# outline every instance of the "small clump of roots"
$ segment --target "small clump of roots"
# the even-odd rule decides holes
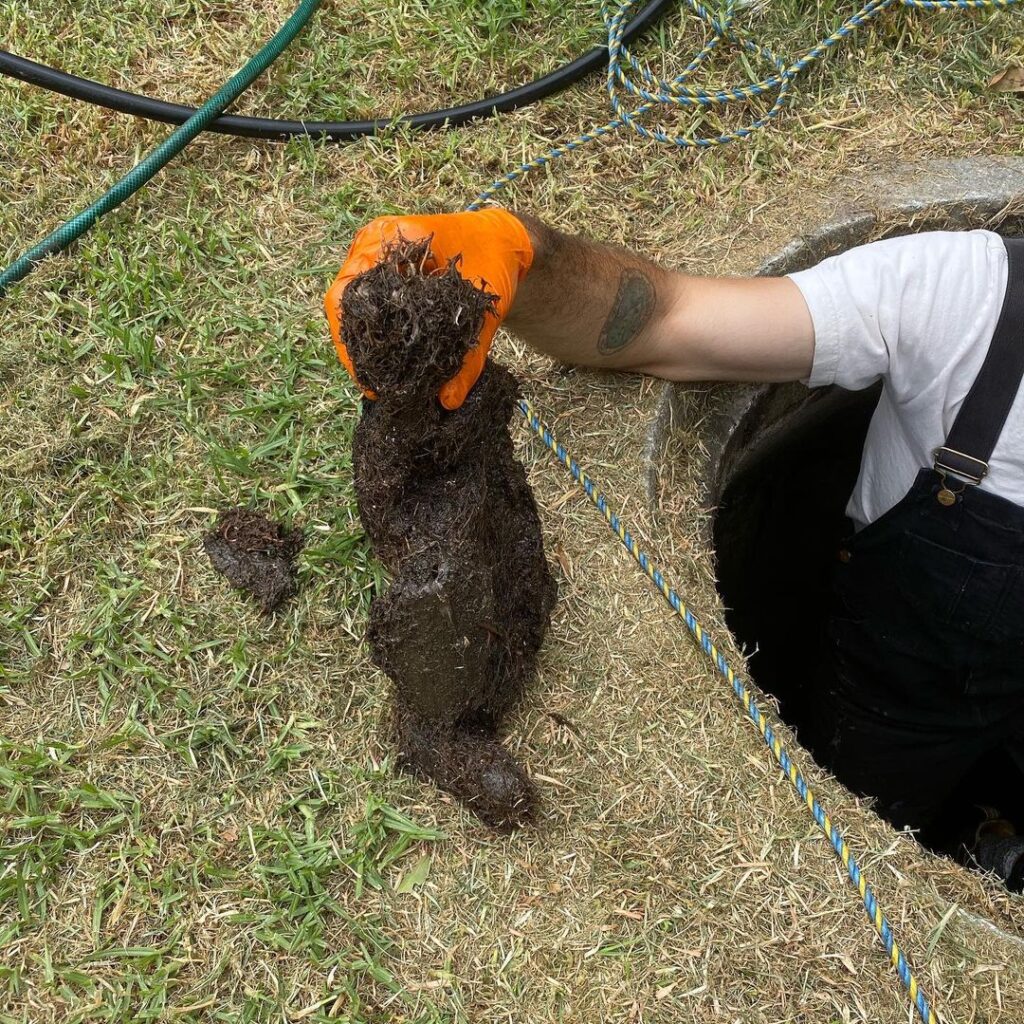
[[[237,507],[221,513],[213,530],[204,536],[203,544],[214,568],[228,579],[233,586],[250,594],[268,615],[296,592],[296,574],[295,559],[303,545],[303,533],[298,529],[290,530],[252,509]]]
[[[507,829],[529,818],[537,801],[532,782],[497,738],[501,720],[531,679],[555,598],[555,586],[545,558],[536,507],[521,464],[515,460],[508,428],[518,390],[508,370],[490,361],[460,409],[446,412],[437,401],[438,387],[455,374],[475,339],[494,298],[461,277],[454,261],[438,272],[425,243],[403,242],[390,249],[383,263],[353,281],[343,293],[342,318],[345,341],[361,383],[377,392],[379,401],[366,401],[353,441],[353,465],[360,516],[374,551],[391,573],[391,586],[372,600],[368,636],[374,661],[393,680],[395,736],[402,764],[455,796],[488,824]]]

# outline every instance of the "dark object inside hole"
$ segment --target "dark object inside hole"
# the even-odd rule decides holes
[[[438,404],[437,388],[454,374],[474,341],[493,298],[460,276],[455,265],[434,269],[426,243],[398,243],[377,266],[354,280],[342,294],[344,337],[360,381],[377,392],[377,401],[366,401],[353,440],[353,469],[360,516],[374,551],[392,574],[391,586],[372,601],[368,633],[373,659],[394,683],[394,724],[402,764],[456,796],[488,824],[504,829],[524,822],[534,809],[535,793],[528,776],[496,738],[501,720],[533,676],[536,658],[555,598],[555,585],[546,564],[536,507],[522,467],[515,459],[508,429],[518,384],[505,368],[491,361],[461,407],[450,413]]]
[[[296,592],[294,560],[303,547],[303,533],[298,529],[290,530],[252,509],[237,507],[221,513],[213,530],[203,536],[203,544],[214,568],[228,579],[233,586],[246,592],[256,600],[266,614],[270,614]]]
[[[798,731],[808,732],[808,693],[820,681],[815,678],[819,641],[829,606],[829,584],[840,543],[851,528],[844,511],[858,475],[863,443],[881,388],[849,393],[837,388],[815,392],[789,385],[771,389],[749,410],[734,433],[721,459],[719,507],[713,524],[718,564],[718,583],[730,629],[749,655],[753,680],[779,700],[783,718]],[[1007,755],[995,755],[977,765],[948,802],[945,821],[926,840],[929,847],[958,856],[963,839],[979,821],[978,805],[996,808],[1024,833],[1024,792],[1019,771]]]

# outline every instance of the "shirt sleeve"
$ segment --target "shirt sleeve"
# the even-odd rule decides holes
[[[814,325],[815,349],[811,374],[806,383],[813,388],[835,383],[847,389],[862,389],[883,378],[898,391],[921,381],[932,363],[937,366],[977,328],[980,317],[990,317],[995,280],[1000,268],[1005,276],[1005,250],[999,237],[988,231],[928,232],[885,240],[857,247],[790,276],[805,298]]]

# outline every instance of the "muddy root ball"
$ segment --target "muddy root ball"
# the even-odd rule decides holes
[[[379,265],[353,281],[343,294],[342,315],[346,343],[360,381],[378,394],[378,401],[366,401],[353,441],[354,476],[360,516],[375,553],[392,574],[391,586],[372,601],[368,633],[373,659],[393,682],[394,729],[402,765],[448,791],[491,826],[508,829],[530,818],[537,797],[528,776],[497,739],[502,718],[530,681],[557,592],[544,555],[537,509],[522,467],[514,458],[509,428],[518,385],[507,369],[490,361],[460,410],[446,412],[436,399],[439,386],[456,372],[475,339],[493,298],[460,276],[455,263],[437,271],[424,243],[398,243]]]

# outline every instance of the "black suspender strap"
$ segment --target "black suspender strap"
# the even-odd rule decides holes
[[[1001,312],[984,362],[964,400],[943,446],[934,451],[934,468],[941,472],[950,472],[977,485],[987,474],[989,460],[999,438],[1024,376],[1024,239],[1003,239],[1008,255],[1007,285]]]

